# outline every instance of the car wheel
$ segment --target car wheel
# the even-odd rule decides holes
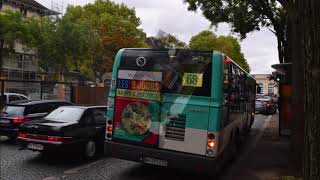
[[[85,154],[84,154],[86,159],[92,159],[96,154],[96,143],[93,141],[88,141],[85,146]]]

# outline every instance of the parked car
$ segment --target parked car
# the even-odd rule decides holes
[[[30,98],[22,94],[12,93],[4,93],[3,98],[2,96],[2,100],[3,104],[6,104],[14,101],[25,100],[31,100]]]
[[[266,96],[262,94],[258,94],[257,92],[256,97],[256,99],[261,98]]]
[[[255,105],[255,109],[256,113],[268,114],[272,115],[272,114],[276,113],[277,109],[277,104],[271,99],[273,98],[267,98],[264,97],[256,99]]]
[[[6,105],[0,112],[0,135],[4,136],[8,136],[10,138],[16,138],[18,134],[18,129],[21,124],[25,122],[35,120],[43,117],[55,109],[61,106],[72,105],[71,103],[63,101],[58,100],[44,101],[22,100],[18,101],[15,101]]]
[[[25,123],[20,126],[18,138],[21,146],[23,149],[27,149],[35,151],[39,151],[45,154],[49,154],[53,152],[69,151],[82,153],[87,159],[94,157],[98,152],[103,153],[104,142],[106,123],[105,113],[108,107],[104,106],[86,107],[81,106],[64,106],[66,107],[61,107],[55,110],[40,120]]]

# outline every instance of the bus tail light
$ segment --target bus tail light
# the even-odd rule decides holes
[[[207,135],[206,156],[213,157],[215,157],[217,154],[217,148],[218,138],[218,134],[214,132],[208,132]]]
[[[110,126],[107,127],[107,132],[112,132],[112,127]]]
[[[213,140],[215,137],[214,133],[208,133],[208,139]]]
[[[112,119],[108,118],[107,121],[106,130],[105,139],[108,140],[112,140],[112,135],[113,127],[113,123]]]
[[[215,144],[214,141],[208,141],[207,147],[210,148],[214,148]]]

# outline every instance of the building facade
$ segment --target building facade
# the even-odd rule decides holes
[[[39,72],[40,68],[38,63],[39,61],[36,55],[35,51],[30,48],[26,47],[19,43],[16,43],[14,49],[14,53],[12,53],[3,57],[1,79],[6,81],[1,88],[1,92],[9,92],[20,93],[26,95],[34,93],[39,93],[40,89],[39,83],[31,83],[32,81],[36,81],[40,80],[41,76]],[[4,11],[8,11],[20,12],[25,18],[34,17],[39,17],[53,15],[58,15],[58,13],[50,10],[44,6],[40,4],[34,0],[0,0],[0,13]]]
[[[38,60],[36,56],[34,51],[16,42],[15,47],[15,53],[13,53],[8,56],[3,57],[2,75],[1,79],[14,80],[38,80],[37,72],[39,72]],[[36,17],[53,15],[57,15],[58,13],[50,10],[44,6],[40,4],[34,0],[0,0],[0,12],[3,11],[10,10],[15,12],[19,12],[27,18],[30,17]]]
[[[260,87],[261,91],[261,94],[268,95],[274,95],[278,96],[278,83],[273,80],[269,80],[269,78],[270,74],[254,74],[252,75],[255,79],[257,84],[257,87]]]

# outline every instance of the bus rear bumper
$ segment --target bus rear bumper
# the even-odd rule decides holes
[[[118,158],[132,161],[145,163],[143,158],[152,158],[163,161],[167,162],[166,167],[184,169],[190,170],[191,169],[195,171],[204,172],[213,172],[220,167],[219,161],[220,162],[219,158],[215,158],[185,153],[178,152],[167,150],[152,148],[132,145],[109,141],[105,143],[105,155]]]

